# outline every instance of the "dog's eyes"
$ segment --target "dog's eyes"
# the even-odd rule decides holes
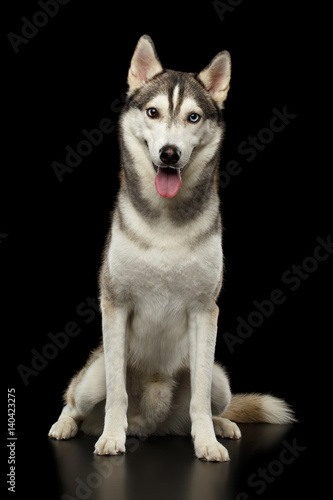
[[[156,108],[148,108],[146,112],[148,117],[153,118],[158,118],[159,114]]]
[[[199,114],[193,112],[193,113],[190,114],[188,118],[188,121],[192,123],[198,123],[196,122],[200,121],[201,117]]]

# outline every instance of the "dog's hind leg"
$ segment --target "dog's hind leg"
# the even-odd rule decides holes
[[[58,420],[52,426],[49,432],[48,436],[55,439],[60,440],[70,439],[76,435],[81,418],[80,414],[75,407],[69,404],[66,404],[63,409],[60,415]]]
[[[165,378],[161,376],[155,375],[144,382],[141,403],[141,411],[144,416],[150,420],[155,421],[156,423],[164,421],[167,417],[171,410],[171,403],[173,395],[173,390],[175,383],[172,378]]]
[[[51,428],[49,432],[49,437],[59,440],[73,438],[76,434],[80,424],[91,411],[97,403],[101,402],[106,396],[106,387],[105,376],[104,355],[101,346],[92,353],[83,369],[75,375],[68,387],[64,399],[66,403],[60,415],[58,420]]]
[[[211,391],[213,423],[216,436],[232,439],[238,439],[241,437],[241,433],[236,423],[233,422],[228,419],[221,416],[227,409],[231,401],[232,397],[228,378],[223,368],[218,364],[214,362],[212,382],[212,393]]]
[[[222,366],[215,362],[213,366],[212,382],[211,393],[211,405],[212,415],[216,416],[220,415],[225,412],[230,403],[232,397],[228,377],[224,370]]]

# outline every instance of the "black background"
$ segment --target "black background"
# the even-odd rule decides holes
[[[325,435],[314,421],[324,409],[324,399],[319,395],[327,382],[325,353],[330,347],[332,297],[328,295],[329,273],[332,267],[332,258],[318,264],[318,268],[293,291],[281,281],[284,273],[313,255],[318,236],[325,240],[332,233],[329,182],[330,164],[320,154],[329,143],[318,138],[322,128],[320,117],[322,91],[318,31],[323,13],[306,9],[303,2],[291,2],[286,8],[278,1],[243,1],[220,17],[212,2],[121,3],[110,6],[107,1],[83,2],[73,0],[59,7],[59,12],[25,44],[20,44],[16,54],[6,35],[10,32],[21,35],[24,15],[30,20],[41,9],[35,1],[12,1],[3,32],[5,69],[3,94],[5,109],[3,150],[6,154],[1,171],[1,235],[0,251],[3,313],[8,320],[2,335],[8,339],[7,385],[17,390],[17,434],[22,444],[29,433],[36,435],[36,473],[46,480],[52,477],[52,463],[43,460],[47,431],[60,412],[62,393],[71,376],[85,361],[89,352],[100,341],[100,314],[87,305],[87,297],[98,298],[97,277],[101,254],[118,185],[118,157],[117,130],[103,136],[103,141],[59,182],[52,166],[54,160],[64,164],[68,145],[75,149],[84,136],[81,131],[95,129],[103,118],[108,118],[116,125],[119,114],[121,95],[126,92],[127,70],[137,41],[144,32],[152,36],[162,64],[171,69],[198,72],[222,49],[230,50],[233,64],[231,86],[224,113],[227,128],[222,155],[221,169],[231,160],[237,160],[242,171],[220,189],[224,230],[225,273],[224,286],[219,302],[220,314],[216,358],[228,368],[233,392],[248,391],[268,392],[284,398],[293,406],[300,421],[309,425],[303,435],[308,453],[302,465],[321,453],[314,447]],[[281,289],[287,299],[231,353],[223,335],[226,331],[236,336],[237,316],[246,319],[255,308],[252,301],[268,299],[273,289]],[[41,353],[50,340],[48,334],[62,332],[68,322],[76,322],[81,331],[25,385],[16,368],[20,364],[31,368],[32,348]],[[238,150],[239,145],[268,126],[276,108],[297,116],[250,160]],[[21,447],[18,451],[18,461],[27,459]]]

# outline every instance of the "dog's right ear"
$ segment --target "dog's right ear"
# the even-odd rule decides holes
[[[157,56],[155,48],[152,39],[147,35],[143,35],[139,40],[132,58],[128,74],[129,95],[130,94],[146,83],[157,74],[163,71],[163,68]]]
[[[230,84],[231,66],[231,59],[228,51],[222,51],[216,56],[204,70],[199,73],[198,78],[203,83],[204,87],[208,90],[218,106],[222,109],[225,98],[226,99]]]

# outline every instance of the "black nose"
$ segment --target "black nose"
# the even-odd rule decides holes
[[[163,163],[167,165],[173,165],[177,163],[179,161],[181,154],[180,150],[175,146],[173,145],[167,145],[160,149],[160,158]]]

